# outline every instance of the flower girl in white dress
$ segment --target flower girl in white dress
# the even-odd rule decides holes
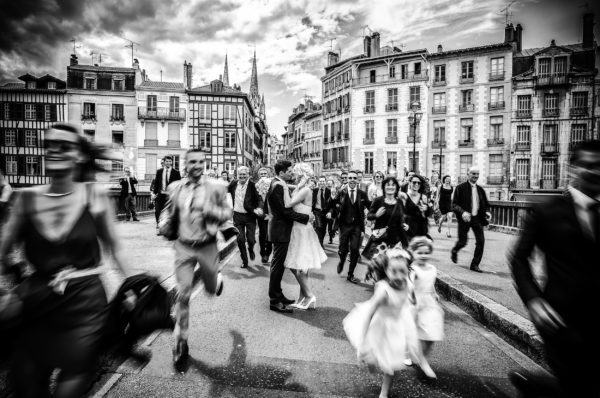
[[[291,305],[292,308],[301,309],[316,308],[316,298],[311,289],[309,281],[309,269],[321,269],[321,264],[326,261],[327,257],[320,244],[312,223],[305,224],[294,222],[291,234],[287,255],[284,263],[285,267],[290,269],[296,278],[300,286],[300,292],[296,303]],[[297,186],[291,198],[288,190],[284,189],[284,200],[286,208],[293,208],[295,212],[306,214],[312,214],[312,190],[310,186],[310,178],[314,175],[311,166],[305,163],[298,163],[293,167],[293,172],[296,176]]]

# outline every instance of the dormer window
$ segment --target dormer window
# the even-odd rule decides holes
[[[56,82],[52,81],[49,81],[47,85],[47,88],[50,89],[56,89]]]
[[[97,86],[96,85],[96,74],[94,73],[84,72],[84,87],[82,88],[89,90],[95,90]]]
[[[542,76],[546,76],[550,74],[551,70],[551,58],[540,58],[538,61],[538,75]]]
[[[29,89],[35,89],[36,87],[36,82],[34,81],[27,81],[26,84],[26,88]]]
[[[116,91],[123,91],[124,89],[124,76],[122,75],[114,75],[113,78],[113,90]]]
[[[567,57],[563,56],[559,57],[555,57],[554,60],[554,73],[557,75],[561,75],[566,74],[567,70]]]

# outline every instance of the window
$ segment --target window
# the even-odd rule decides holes
[[[199,104],[199,112],[198,114],[200,122],[210,122],[211,118],[211,108],[210,104]]]
[[[545,110],[557,110],[558,108],[558,94],[554,93],[555,94],[546,93],[544,97],[544,106]]]
[[[446,80],[446,66],[445,64],[443,65],[436,65],[435,68],[435,73],[434,82],[445,82]]]
[[[374,109],[375,103],[375,99],[374,101],[375,95],[375,91],[371,90],[365,92],[365,98],[366,102],[365,103],[366,107],[370,109]]]
[[[47,88],[50,89],[56,89],[56,82],[52,81],[49,81],[47,85]]]
[[[41,174],[40,160],[38,156],[26,156],[26,175],[31,176],[36,176]]]
[[[157,154],[146,154],[146,167],[145,174],[148,175],[152,176],[151,179],[156,174],[157,168]]]
[[[516,170],[517,188],[526,188],[529,186],[530,164],[530,159],[517,159],[515,167]]]
[[[488,174],[489,176],[498,177],[502,176],[503,156],[500,154],[490,154],[489,157],[489,169]]]
[[[25,130],[25,146],[30,147],[38,147],[37,131],[33,130]]]
[[[87,118],[95,118],[95,103],[84,103],[84,112],[83,116]]]
[[[156,112],[157,110],[157,96],[155,95],[148,95],[147,98],[147,111],[150,112]]]
[[[51,105],[44,105],[44,120],[47,121],[51,121],[52,117],[51,109]]]
[[[329,126],[328,124],[324,124],[323,127],[323,134],[324,140],[326,143],[329,138],[328,130]]]
[[[17,135],[16,130],[6,130],[5,135],[5,145],[8,146],[16,146],[17,142]]]
[[[555,188],[554,184],[544,186],[544,181],[554,182],[557,177],[557,159],[542,159],[542,188]]]
[[[502,133],[503,117],[501,116],[494,116],[490,117],[490,138],[497,140],[502,138]]]
[[[490,71],[491,76],[495,76],[502,75],[504,72],[504,60],[503,56],[498,58],[492,58],[491,61],[491,69],[490,67],[491,73]]]
[[[587,107],[588,93],[586,92],[573,92],[572,95],[572,102],[571,107],[575,109],[586,109]]]
[[[117,121],[123,121],[124,119],[124,105],[122,104],[112,104],[112,108],[111,119]]]
[[[419,174],[419,151],[415,152],[409,151],[408,155],[409,159],[409,168],[410,170],[415,172],[415,173]]]
[[[391,78],[395,78],[395,67],[394,65],[390,65],[389,70],[389,77]]]
[[[145,140],[152,140],[156,141],[157,139],[157,123],[155,122],[146,122],[145,125]],[[152,145],[157,145],[157,143],[153,143],[155,144],[149,144]]]
[[[172,113],[178,113],[179,111],[179,97],[177,96],[170,96],[169,99],[169,112]]]
[[[544,125],[543,136],[543,143],[548,144],[556,144],[558,140],[558,125],[556,124],[546,124]]]
[[[366,121],[365,122],[365,138],[368,140],[373,140],[374,138],[374,120],[368,120]]]
[[[474,77],[474,72],[473,74],[474,68],[473,69],[474,63],[475,62],[471,61],[466,61],[461,63],[461,78],[464,79],[473,79]]]
[[[412,104],[416,102],[419,103],[419,108],[420,106],[420,87],[418,86],[413,86],[411,87],[410,88],[410,104],[412,107]]]
[[[94,142],[95,140],[95,130],[84,130],[83,133],[85,138],[89,140],[87,141]]]
[[[437,120],[433,122],[434,132],[434,142],[438,143],[442,143],[445,142],[445,120]]]
[[[574,124],[571,126],[571,130],[570,145],[574,145],[586,140],[586,135],[587,125],[585,124]]]
[[[556,57],[554,60],[554,73],[557,75],[562,75],[566,73],[567,71],[567,58],[563,56],[561,57]]]
[[[123,91],[124,89],[124,80],[122,79],[114,79],[113,82],[113,90],[116,91]]]
[[[173,122],[169,122],[168,125],[168,141],[170,141],[170,143],[174,145],[180,141],[179,132],[180,134],[180,127],[179,123]]]
[[[96,79],[94,78],[85,78],[84,83],[84,88],[90,90],[94,90],[95,88],[96,83]]]
[[[397,169],[397,153],[395,152],[387,152],[386,155],[387,163],[387,169],[385,170],[395,169],[393,170]]]
[[[551,59],[549,58],[540,58],[538,61],[538,75],[541,76],[546,76],[550,74],[551,70]]]
[[[502,87],[493,87],[491,88],[490,89],[490,100],[491,104],[495,104],[498,105],[504,101],[504,88]]]
[[[517,126],[517,144],[529,144],[530,142],[530,126],[524,125],[519,125],[521,126]]]
[[[119,174],[123,172],[123,165],[122,161],[112,161],[111,166],[111,172],[114,174]]]
[[[36,82],[34,81],[27,81],[26,84],[26,88],[29,89],[35,89],[36,87]]]
[[[36,109],[35,104],[25,104],[25,119],[28,120],[35,120],[36,118]]]
[[[408,77],[408,65],[404,64],[405,65],[401,65],[401,79],[407,79]]]
[[[2,110],[4,113],[4,119],[6,120],[10,120],[10,105],[9,103],[5,103],[4,105],[4,109]]]
[[[344,138],[349,138],[349,128],[350,124],[349,122],[349,118],[346,118],[344,121]]]
[[[397,137],[397,119],[388,119],[387,122],[387,126],[388,130],[387,133],[388,137]]]
[[[371,70],[369,73],[369,82],[371,83],[375,83],[376,81],[376,72],[375,70]]]
[[[365,152],[364,155],[365,165],[364,170],[364,174],[373,174],[373,160],[374,162],[373,156],[373,152]]]
[[[434,112],[437,111],[445,111],[446,103],[446,97],[445,93],[436,93],[433,95],[434,105]]]
[[[517,96],[517,110],[520,111],[527,111],[527,112],[531,111],[531,95],[521,95]]]
[[[472,141],[472,137],[473,119],[469,118],[467,119],[461,119],[461,133],[460,137],[461,141],[466,142],[468,142]]]
[[[467,90],[462,90],[461,93],[461,102],[462,106],[468,106],[472,104],[472,102],[473,90],[471,89]]]
[[[438,154],[432,156],[432,171],[437,172],[439,172],[442,176],[443,174],[443,167],[445,163],[445,155],[441,155],[441,159],[442,172],[440,172],[440,155]]]
[[[397,110],[398,98],[398,89],[396,88],[392,88],[394,89],[388,89],[388,104],[390,108],[391,108],[395,107]]]
[[[121,131],[113,131],[112,134],[112,139],[113,147],[118,148],[122,148],[124,143],[123,138],[123,132]]]
[[[5,171],[6,169],[6,174],[15,175],[18,173],[17,160],[17,156],[15,155],[7,155],[6,158],[6,164]]]
[[[225,148],[230,149],[235,149],[236,147],[236,135],[235,131],[225,131]]]
[[[237,108],[233,105],[224,105],[223,107],[225,123],[234,124],[235,124],[236,120],[235,113],[235,108]]]
[[[459,172],[461,177],[466,177],[470,168],[472,167],[473,157],[472,155],[461,155],[459,161],[459,168],[460,166]]]
[[[421,62],[415,62],[414,65],[414,72],[415,76],[417,76],[421,74]]]

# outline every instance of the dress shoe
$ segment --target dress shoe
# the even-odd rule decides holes
[[[294,303],[295,303],[295,301],[287,298],[285,296],[281,296],[283,297],[279,301],[285,305],[290,305]]]
[[[483,271],[478,267],[480,266],[471,266],[470,269],[471,271],[479,273],[483,273]]]
[[[314,296],[307,300],[303,300],[302,302],[291,304],[290,307],[291,308],[303,310],[307,310],[308,309],[312,306],[313,309],[316,309],[316,297]]]
[[[140,220],[137,218],[133,218],[134,223],[135,222],[139,222]]]
[[[175,367],[178,371],[184,367],[189,357],[189,350],[187,340],[182,339],[177,341],[176,345],[173,350],[173,363]]]
[[[343,271],[344,263],[345,262],[340,261],[337,266],[337,272],[339,275]]]
[[[255,260],[255,254],[253,250],[251,249],[248,250],[250,260],[253,261]]]
[[[282,303],[280,302],[281,303],[274,304],[270,304],[270,310],[277,312],[284,313],[291,313],[294,311],[293,310]]]
[[[457,262],[457,252],[454,250],[452,250],[451,253],[451,261],[456,264]]]
[[[222,274],[219,272],[217,275],[217,286],[215,294],[216,296],[220,296],[222,293],[224,288],[224,284]]]
[[[348,281],[355,284],[359,282],[359,280],[353,276],[348,276],[347,278],[347,282]]]

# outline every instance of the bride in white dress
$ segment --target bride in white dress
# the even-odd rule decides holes
[[[320,244],[312,224],[305,224],[294,222],[284,266],[292,271],[300,286],[300,291],[298,299],[291,307],[298,309],[316,308],[316,298],[311,289],[309,281],[309,269],[321,269],[321,264],[326,261],[327,257]],[[293,167],[293,172],[296,176],[297,186],[291,198],[288,190],[284,190],[285,207],[293,208],[295,212],[306,214],[312,214],[312,190],[310,186],[310,179],[313,175],[312,167],[305,163],[298,163]]]

